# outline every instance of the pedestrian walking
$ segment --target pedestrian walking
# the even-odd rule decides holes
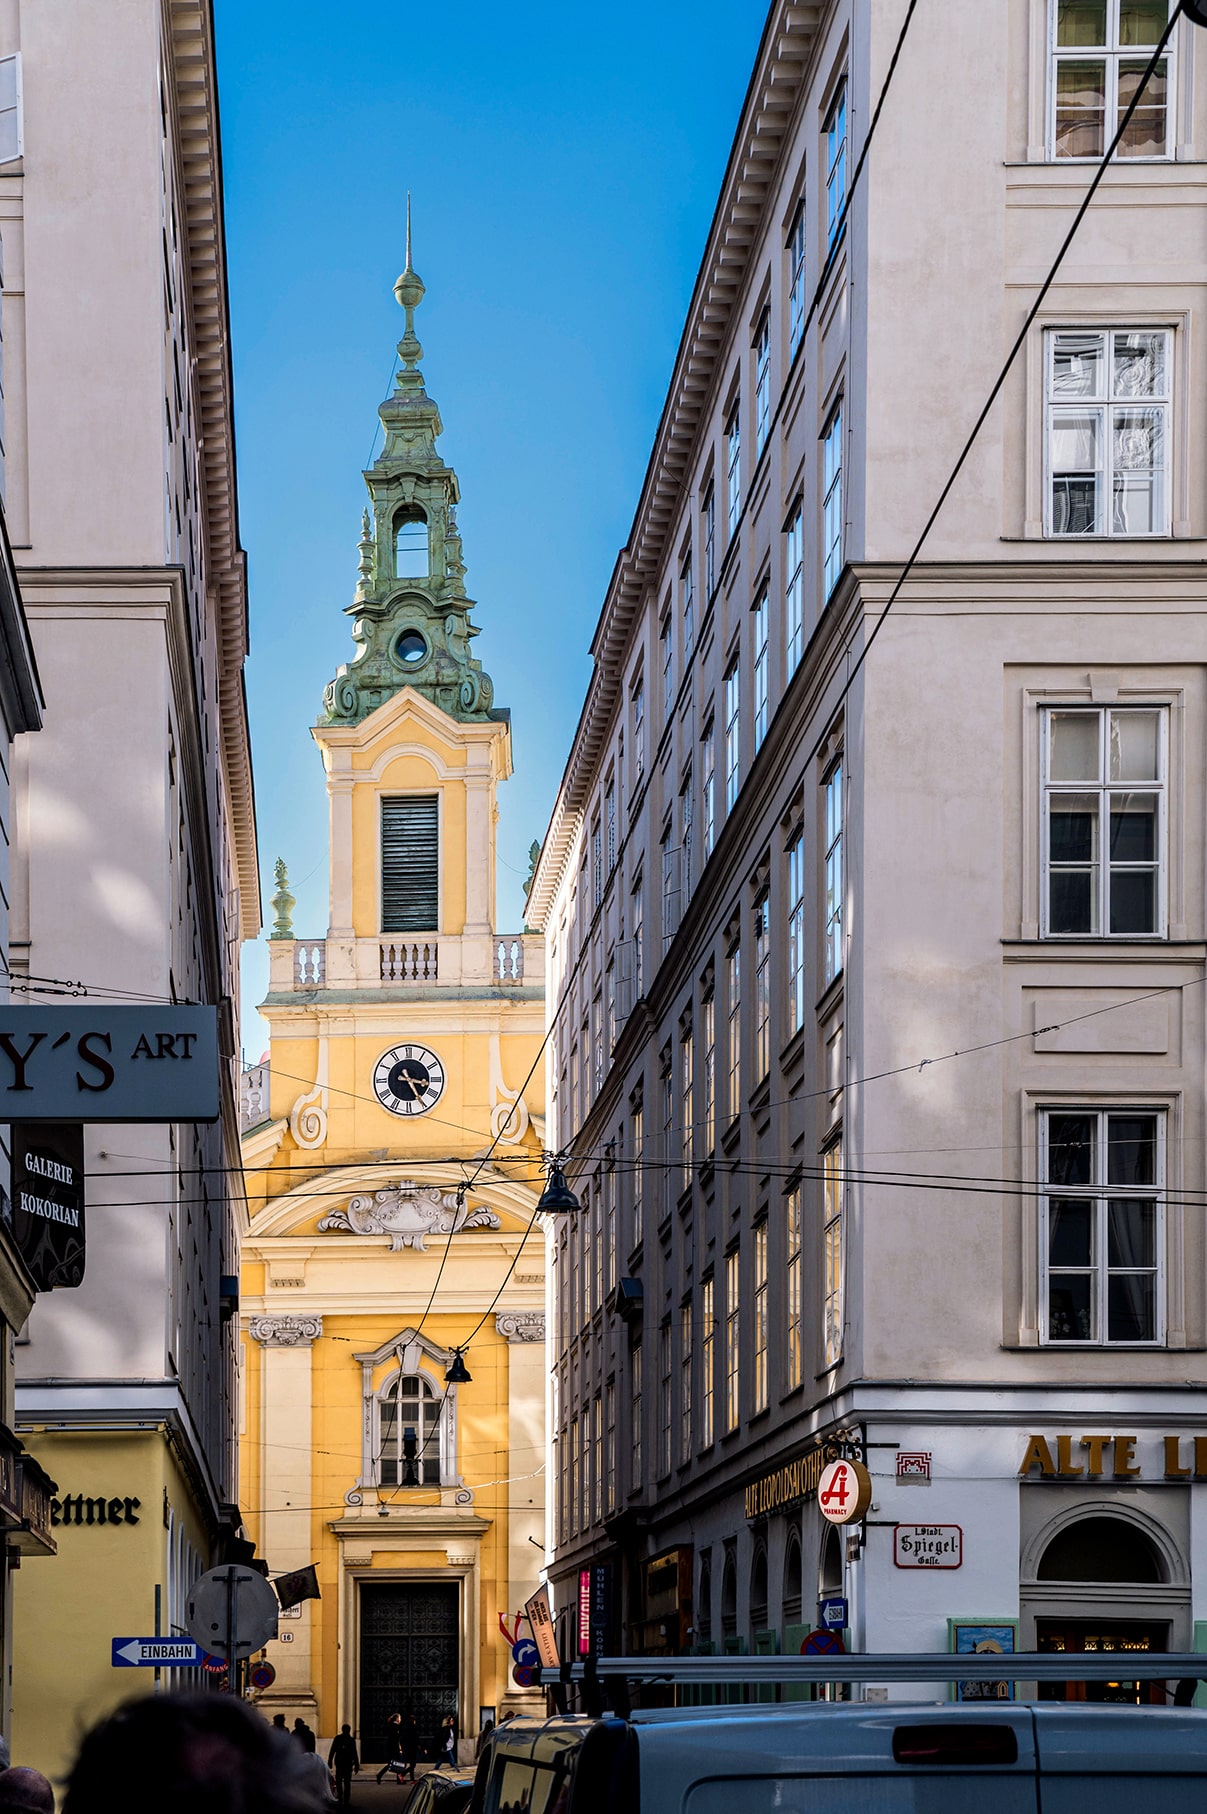
[[[437,1767],[447,1766],[453,1769],[457,1767],[457,1734],[455,1718],[451,1713],[444,1717],[440,1734]]]
[[[335,1775],[336,1780],[337,1800],[342,1807],[350,1804],[351,1777],[353,1773],[359,1774],[360,1764],[357,1745],[349,1724],[345,1723],[329,1749],[328,1762]]]
[[[495,1727],[494,1720],[488,1718],[483,1725],[477,1740],[475,1748],[475,1759],[479,1759]]]
[[[293,1736],[306,1753],[315,1753],[317,1743],[315,1734],[302,1716],[297,1716],[294,1721]]]
[[[379,1785],[385,1776],[393,1770],[401,1771],[403,1766],[403,1754],[400,1740],[403,1721],[403,1715],[396,1711],[389,1716],[386,1723],[386,1733],[388,1748],[387,1759],[376,1779]],[[404,1780],[400,1774],[398,1780]]]

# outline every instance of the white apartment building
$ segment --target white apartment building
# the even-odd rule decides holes
[[[1207,1635],[1207,1264],[1203,1228],[1207,646],[1204,642],[1207,41],[1182,17],[967,463],[873,647],[860,657],[1171,15],[1167,0],[918,0],[863,173],[854,175],[907,11],[906,0],[775,1],[758,53],[640,497],[594,636],[595,667],[528,905],[549,951],[550,1115],[584,1214],[551,1235],[553,1585],[565,1651],[797,1651],[826,1598],[846,1599],[846,1645],[858,1650],[1194,1648]],[[839,1535],[815,1506],[819,1461],[840,1449],[865,1457],[875,1489],[866,1522]]]
[[[251,772],[242,672],[248,637],[245,567],[238,531],[213,20],[209,0],[9,0],[0,11],[0,150],[0,226],[4,255],[5,446],[8,524],[46,701],[43,731],[19,748],[13,778],[11,960],[32,1001],[59,979],[78,980],[95,1001],[216,1003],[223,1032],[222,1117],[215,1125],[92,1126],[87,1133],[89,1255],[82,1285],[39,1296],[17,1351],[16,1428],[67,1499],[82,1495],[118,1512],[57,1520],[58,1558],[21,1578],[15,1633],[13,1754],[58,1776],[84,1723],[151,1679],[112,1668],[112,1637],[180,1631],[188,1586],[234,1533],[237,1256],[243,1220],[235,1072],[238,946],[260,923]]]

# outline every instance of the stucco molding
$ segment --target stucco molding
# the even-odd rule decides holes
[[[527,1344],[544,1343],[546,1339],[546,1320],[544,1311],[511,1311],[495,1315],[497,1333],[511,1344]]]
[[[459,1192],[443,1192],[437,1187],[402,1178],[397,1184],[366,1194],[352,1196],[344,1210],[333,1210],[318,1221],[319,1232],[333,1231],[361,1236],[389,1235],[391,1252],[409,1248],[424,1252],[427,1234],[451,1235],[465,1229],[500,1229],[500,1217],[482,1204],[470,1209]]]
[[[322,1335],[323,1319],[317,1314],[278,1314],[254,1315],[249,1319],[248,1331],[252,1339],[264,1346],[291,1348],[311,1346]]]

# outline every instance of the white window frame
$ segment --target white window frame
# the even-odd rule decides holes
[[[1108,14],[1107,43],[1104,47],[1057,46],[1058,0],[1049,0],[1046,116],[1046,150],[1048,161],[1075,164],[1097,164],[1114,139],[1120,118],[1118,65],[1125,60],[1147,66],[1155,47],[1122,47],[1118,42],[1120,0],[1106,0]],[[1101,58],[1106,64],[1105,105],[1102,152],[1081,157],[1059,156],[1056,146],[1057,105],[1057,69],[1060,62],[1096,61]],[[1174,160],[1176,152],[1177,114],[1177,68],[1176,55],[1179,33],[1175,31],[1166,47],[1166,150],[1152,156],[1126,157],[1120,148],[1115,160],[1131,163],[1166,163]]]
[[[711,854],[716,838],[716,773],[715,750],[715,720],[710,717],[701,738],[701,789],[702,853],[705,860]]]
[[[732,810],[737,800],[741,785],[740,711],[741,675],[740,657],[735,655],[726,672],[724,681],[725,697],[724,753],[725,767],[725,801],[727,814]]]
[[[844,757],[841,750],[828,767],[823,778],[823,915],[823,974],[826,987],[842,973],[844,966],[844,887],[843,840],[845,809],[843,774]]]
[[[759,590],[752,612],[754,650],[753,673],[754,712],[753,721],[753,743],[756,753],[765,737],[769,720],[769,588],[765,582]]]
[[[786,850],[786,867],[788,906],[787,923],[787,987],[789,1035],[794,1036],[805,1025],[805,886],[804,830],[799,824],[789,839]]]
[[[1045,538],[1062,541],[1135,540],[1168,539],[1172,533],[1173,439],[1175,425],[1173,412],[1175,333],[1171,325],[1158,325],[1101,327],[1049,326],[1044,331],[1044,476],[1043,521]],[[1163,420],[1163,465],[1149,469],[1160,474],[1162,507],[1154,529],[1114,528],[1114,497],[1116,478],[1112,426],[1113,412],[1129,409],[1159,413]],[[1100,465],[1096,472],[1102,490],[1098,514],[1103,526],[1086,532],[1055,529],[1054,494],[1056,478],[1053,455],[1053,429],[1056,422],[1077,415],[1094,415],[1099,421]],[[1141,398],[1116,397],[1113,393],[1113,340],[1131,333],[1165,336],[1165,386],[1162,394]],[[1102,361],[1107,387],[1100,397],[1081,399],[1057,399],[1054,394],[1055,356],[1059,340],[1070,337],[1099,339],[1103,342]]]
[[[694,651],[695,634],[694,615],[694,589],[692,556],[688,551],[682,563],[680,573],[681,597],[681,611],[683,626],[684,654],[684,671]]]
[[[839,226],[847,196],[848,127],[847,81],[845,74],[837,88],[826,115],[824,128],[827,254],[834,248],[840,236]]]
[[[741,1321],[740,1298],[740,1249],[735,1247],[725,1255],[726,1381],[725,1412],[727,1433],[739,1428],[741,1420]]]
[[[822,514],[823,593],[827,601],[836,586],[844,565],[844,539],[842,471],[843,396],[839,396],[828,416],[822,436]]]
[[[789,1391],[801,1385],[803,1378],[802,1277],[802,1231],[801,1186],[797,1182],[786,1192],[786,1383]]]
[[[828,1369],[839,1364],[842,1356],[845,1309],[845,1212],[844,1141],[841,1131],[828,1141],[822,1152],[822,1323],[823,1367]]]
[[[1040,1108],[1038,1119],[1039,1149],[1039,1325],[1041,1346],[1082,1349],[1160,1349],[1166,1346],[1166,1203],[1168,1110],[1152,1102],[1136,1106],[1115,1102],[1054,1104]],[[1150,1340],[1109,1341],[1107,1334],[1107,1303],[1111,1271],[1106,1235],[1109,1200],[1129,1199],[1154,1200],[1154,1337]],[[1050,1274],[1082,1270],[1074,1267],[1050,1267],[1048,1229],[1049,1200],[1054,1197],[1066,1200],[1080,1198],[1095,1203],[1092,1261],[1087,1271],[1094,1277],[1094,1310],[1097,1333],[1088,1339],[1050,1333]],[[1047,1161],[1047,1126],[1052,1116],[1083,1114],[1098,1117],[1095,1147],[1098,1175],[1091,1186],[1049,1185]],[[1107,1185],[1103,1164],[1110,1116],[1151,1116],[1156,1123],[1155,1180],[1151,1186]],[[1140,1268],[1114,1268],[1118,1271],[1148,1271]]]
[[[1041,708],[1040,937],[1056,941],[1160,942],[1168,939],[1169,851],[1169,765],[1170,719],[1169,707],[1158,702],[1103,706],[1074,702],[1069,704],[1047,703]],[[1158,797],[1157,830],[1157,926],[1150,933],[1110,932],[1110,894],[1109,811],[1111,794],[1125,792],[1155,793]],[[1050,925],[1051,872],[1050,851],[1050,812],[1053,798],[1066,793],[1099,795],[1097,932],[1054,932]],[[1109,778],[1109,728],[1112,717],[1131,713],[1158,714],[1158,780],[1112,783]],[[1099,781],[1093,782],[1050,780],[1051,721],[1054,714],[1083,713],[1097,718],[1099,729]]]
[[[715,1279],[711,1273],[701,1283],[701,1383],[699,1428],[701,1451],[711,1448],[715,1435],[714,1421],[715,1415]]]
[[[735,399],[726,423],[725,435],[726,443],[727,511],[728,533],[731,539],[736,533],[741,513],[741,402],[740,396]]]
[[[755,461],[760,458],[767,442],[770,426],[770,309],[765,307],[757,329],[754,350],[755,381],[754,394],[755,436]]]
[[[716,583],[715,552],[716,546],[716,515],[715,484],[710,481],[704,494],[702,505],[704,555],[704,578],[705,588],[704,609],[706,613]]]
[[[754,1225],[752,1232],[754,1278],[753,1283],[753,1415],[766,1410],[769,1404],[769,1367],[768,1348],[769,1328],[768,1305],[768,1221],[765,1216]]]
[[[789,356],[794,358],[803,336],[806,311],[805,285],[806,271],[806,208],[802,197],[794,214],[787,245],[789,276]]]
[[[0,165],[20,159],[24,154],[23,137],[23,78],[21,53],[14,53],[0,58],[0,72],[8,65],[12,65],[12,78],[13,98],[11,106],[0,108],[0,121],[10,112],[15,116],[14,135],[15,148],[4,154],[0,148]]]
[[[803,578],[803,504],[797,500],[785,531],[785,574],[786,669],[789,677],[794,673],[802,658],[804,645]]]

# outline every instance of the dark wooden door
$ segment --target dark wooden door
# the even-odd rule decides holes
[[[383,1762],[391,1751],[386,1725],[391,1713],[412,1711],[418,1723],[422,1756],[433,1755],[443,1716],[458,1713],[459,1647],[459,1586],[434,1582],[360,1583],[360,1735],[362,1760]]]

